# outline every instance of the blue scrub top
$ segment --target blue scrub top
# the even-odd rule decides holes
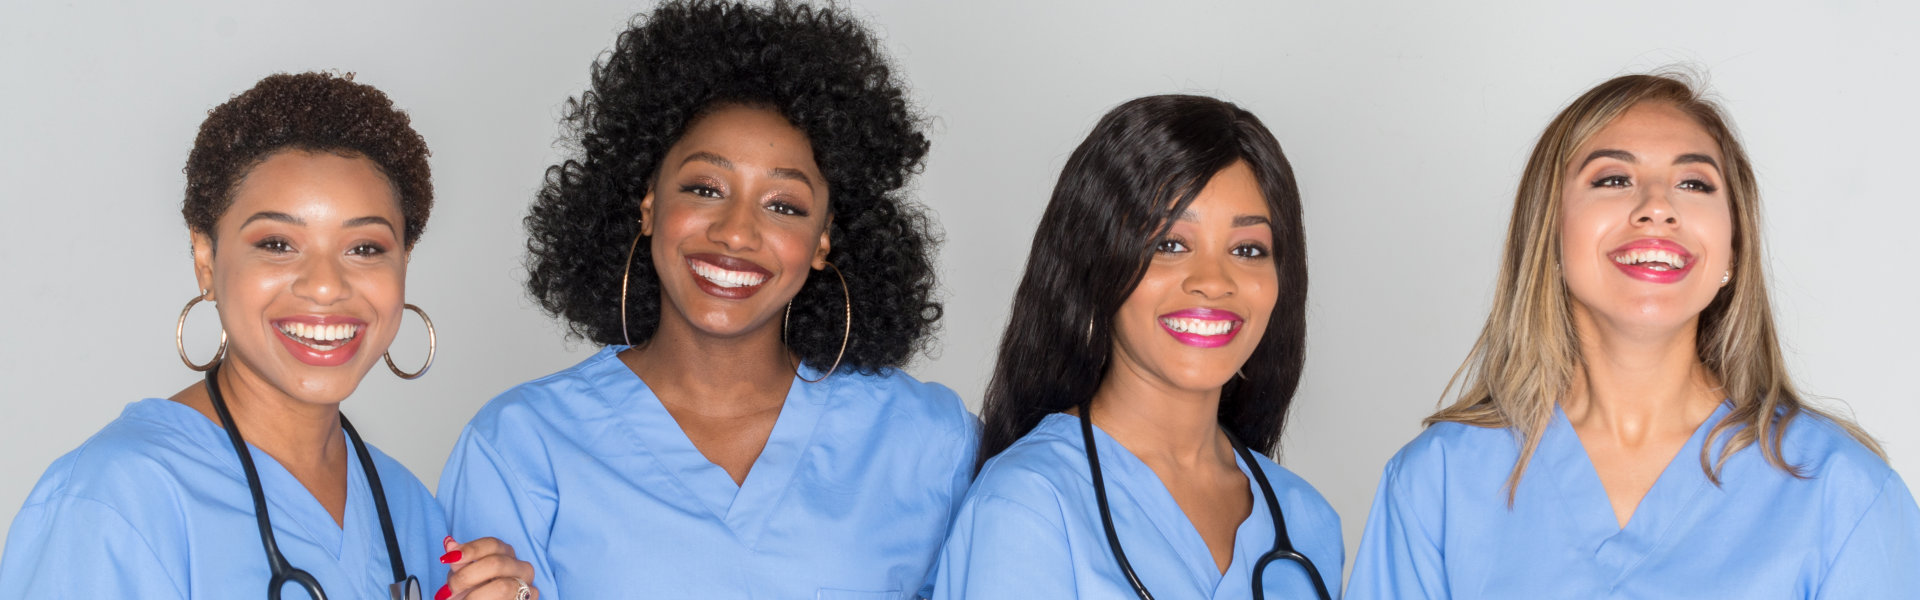
[[[49,467],[12,523],[0,567],[0,598],[224,598],[256,600],[265,596],[270,574],[244,472],[224,429],[192,408],[166,399],[148,399],[130,404],[117,419]],[[269,455],[249,445],[266,497],[276,543],[291,565],[314,575],[330,598],[387,598],[392,573],[375,506],[359,461],[349,452],[348,498],[341,527],[299,481]],[[445,582],[446,569],[437,562],[446,528],[443,513],[426,488],[401,464],[374,448],[370,448],[392,515],[407,572],[420,579],[427,594]],[[308,598],[297,584],[284,587],[283,599]]]
[[[544,600],[619,598],[738,598],[901,599],[918,593],[970,478],[978,425],[955,394],[943,386],[919,382],[897,370],[870,376],[841,371],[816,384],[794,380],[771,435],[742,485],[700,454],[648,386],[616,357],[626,346],[612,346],[567,370],[513,388],[487,404],[463,432],[442,475],[439,491],[457,536],[483,531],[512,543],[521,559],[534,563]]]
[[[1666,468],[1622,529],[1580,439],[1557,408],[1509,509],[1504,485],[1519,453],[1511,431],[1447,423],[1435,424],[1401,450],[1385,468],[1349,586],[1349,598],[1914,598],[1920,588],[1920,510],[1905,484],[1882,460],[1826,419],[1804,414],[1791,421],[1782,441],[1783,456],[1808,476],[1801,480],[1767,463],[1756,445],[1745,448],[1726,460],[1719,487],[1707,480],[1698,456],[1708,431],[1729,412],[1725,403],[1704,422]]]
[[[1055,413],[985,465],[956,518],[936,571],[934,599],[1090,598],[1135,598],[1113,556],[1099,514],[1078,417]],[[1246,464],[1236,458],[1249,483],[1253,508],[1235,534],[1233,559],[1223,576],[1204,541],[1153,470],[1096,426],[1095,437],[1113,521],[1126,556],[1147,590],[1160,599],[1202,598],[1251,599],[1252,566],[1274,543],[1274,530],[1265,499]],[[1315,564],[1331,591],[1337,596],[1344,554],[1338,515],[1310,484],[1258,453],[1255,458],[1273,486],[1295,547]],[[1308,575],[1296,563],[1280,560],[1269,564],[1263,578],[1266,598],[1314,598]]]

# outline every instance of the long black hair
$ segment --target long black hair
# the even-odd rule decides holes
[[[1132,99],[1107,113],[1069,158],[1041,219],[984,400],[983,433],[976,469],[1034,428],[1047,415],[1088,403],[1108,370],[1115,315],[1143,277],[1155,245],[1215,174],[1241,160],[1252,169],[1271,213],[1274,261],[1282,285],[1268,327],[1238,377],[1225,384],[1219,406],[1219,423],[1252,448],[1269,455],[1275,450],[1304,362],[1307,267],[1299,192],[1291,168],[1276,139],[1255,116],[1231,103],[1202,96],[1166,95]]]

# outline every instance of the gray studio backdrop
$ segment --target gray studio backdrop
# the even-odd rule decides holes
[[[1259,114],[1282,142],[1302,182],[1311,252],[1310,355],[1281,461],[1317,486],[1342,514],[1348,548],[1356,547],[1383,462],[1417,432],[1483,322],[1515,181],[1537,133],[1560,107],[1589,86],[1616,74],[1685,61],[1705,69],[1750,145],[1764,192],[1776,311],[1799,383],[1851,413],[1883,440],[1896,468],[1920,474],[1920,392],[1906,378],[1920,361],[1914,173],[1920,39],[1907,34],[1920,15],[1912,3],[1482,3],[994,1],[940,3],[872,0],[851,5],[878,30],[932,124],[933,152],[915,189],[946,232],[940,260],[946,319],[933,353],[909,367],[914,376],[947,384],[977,408],[1034,226],[1065,157],[1105,109],[1134,96],[1178,91],[1221,95]],[[556,160],[560,106],[586,84],[589,65],[644,2],[460,3],[26,2],[0,5],[0,275],[0,411],[0,527],[5,527],[43,470],[138,398],[170,395],[196,379],[174,356],[174,316],[196,291],[179,210],[185,157],[205,111],[272,71],[352,70],[407,109],[432,148],[438,204],[411,266],[407,300],[428,309],[438,325],[440,357],[428,377],[408,383],[377,367],[344,407],[370,438],[432,487],[459,429],[483,402],[509,386],[571,365],[596,348],[572,342],[524,296],[522,215],[545,167]],[[190,322],[188,338],[198,360],[210,354],[217,334],[210,310]],[[410,316],[393,354],[407,367],[424,355],[424,334]]]

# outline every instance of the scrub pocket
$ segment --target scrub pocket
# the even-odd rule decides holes
[[[822,588],[817,591],[816,600],[903,600],[907,598],[901,590],[879,591],[857,591]]]

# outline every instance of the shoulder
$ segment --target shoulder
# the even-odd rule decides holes
[[[1308,481],[1265,456],[1255,453],[1255,460],[1272,486],[1283,508],[1290,514],[1298,514],[1302,510],[1316,519],[1333,523],[1337,531],[1338,514],[1327,500]]]
[[[1058,417],[1050,417],[1038,427],[986,462],[975,479],[969,494],[969,501],[976,497],[993,497],[1038,511],[1058,513],[1068,494],[1064,490],[1091,489],[1091,480],[1087,472],[1086,455],[1078,438],[1069,438],[1052,426]]]
[[[899,369],[888,368],[872,374],[852,373],[837,375],[829,380],[833,386],[831,393],[837,400],[868,405],[879,412],[881,418],[889,422],[917,428],[960,433],[971,435],[978,430],[978,421],[955,392],[939,383],[921,381]]]
[[[1892,474],[1892,469],[1882,457],[1849,434],[1844,427],[1826,415],[1804,411],[1789,423],[1782,437],[1781,447],[1782,455],[1789,464],[1797,465],[1809,479],[1836,479],[1854,482],[1870,482],[1876,487]]]
[[[571,367],[512,387],[487,402],[476,414],[468,425],[468,429],[485,437],[498,437],[504,431],[517,431],[542,424],[555,425],[605,412],[606,408],[600,392],[611,377],[630,373],[617,357],[618,347],[606,347]]]
[[[1510,429],[1481,427],[1453,422],[1440,422],[1429,426],[1394,455],[1386,467],[1390,476],[1400,473],[1413,474],[1442,472],[1450,465],[1465,462],[1477,465],[1495,461],[1509,466],[1517,456],[1519,445]]]
[[[80,497],[114,506],[124,502],[140,503],[159,499],[158,490],[181,487],[177,474],[183,463],[198,463],[214,468],[213,458],[203,451],[202,441],[194,439],[194,432],[184,429],[186,418],[204,418],[191,409],[163,399],[149,399],[130,404],[122,414],[69,453],[59,458],[48,468],[28,500],[29,504],[58,497]]]

